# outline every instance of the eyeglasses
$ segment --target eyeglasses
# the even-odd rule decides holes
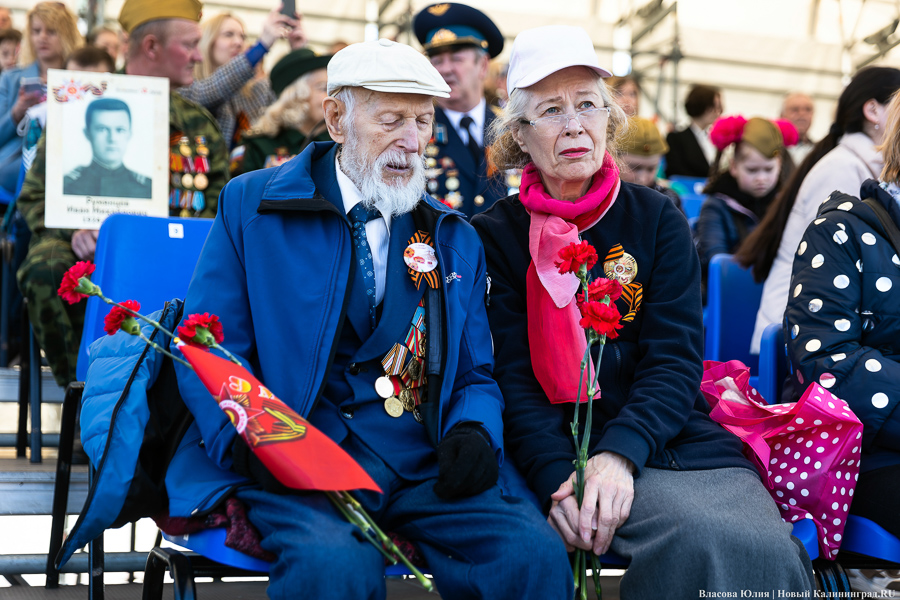
[[[578,110],[573,114],[548,115],[531,120],[521,119],[520,122],[530,124],[539,134],[546,134],[557,133],[562,130],[567,129],[571,120],[577,120],[583,129],[590,129],[599,126],[605,118],[609,116],[611,109],[609,106],[603,106],[582,110]]]

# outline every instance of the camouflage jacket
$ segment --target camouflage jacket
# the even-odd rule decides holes
[[[194,147],[195,139],[202,137],[208,150],[209,171],[207,175],[208,184],[204,191],[206,207],[193,216],[212,218],[217,214],[218,196],[228,179],[228,155],[225,141],[215,120],[206,109],[172,91],[169,106],[170,151],[173,155],[179,153],[180,141],[186,136]],[[74,229],[46,229],[44,225],[45,200],[46,135],[43,135],[37,146],[35,159],[25,178],[16,206],[23,215],[33,235],[32,244],[42,237],[56,237],[70,242]],[[171,175],[169,183],[170,192],[184,189],[180,179]],[[170,207],[170,215],[177,216],[181,213],[181,209]]]

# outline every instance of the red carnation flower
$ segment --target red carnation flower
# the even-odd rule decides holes
[[[121,303],[122,306],[113,306],[111,311],[107,315],[104,320],[104,329],[108,335],[113,335],[121,329],[127,333],[135,336],[139,331],[139,326],[131,311],[136,312],[140,310],[140,305],[137,301],[131,300],[127,300]]]
[[[560,250],[558,254],[562,260],[554,263],[558,268],[560,274],[571,273],[578,273],[583,264],[588,271],[598,262],[598,256],[595,249],[587,241],[582,241],[578,243],[573,242]]]
[[[622,287],[619,281],[615,279],[610,279],[601,278],[591,281],[588,287],[588,301],[599,301],[608,296],[610,303],[614,303],[622,295]],[[576,300],[580,308],[585,301],[584,292],[578,294]]]
[[[84,277],[88,278],[95,271],[95,266],[92,262],[80,261],[67,270],[63,277],[62,282],[58,290],[58,295],[70,304],[75,304],[88,296],[83,292],[88,291],[81,286],[80,278]]]
[[[621,316],[615,305],[611,304],[608,305],[601,302],[593,301],[584,303],[581,307],[582,318],[579,323],[585,329],[591,328],[599,335],[605,335],[609,339],[615,339],[618,335],[617,330],[622,328],[620,321]]]
[[[741,140],[744,128],[747,122],[745,118],[739,115],[723,117],[715,122],[710,131],[709,136],[710,140],[719,151],[722,151],[730,145],[735,143]]]
[[[796,145],[799,141],[799,133],[794,125],[789,121],[780,119],[774,121],[775,125],[780,129],[782,135],[784,146],[788,147]]]
[[[193,314],[188,317],[182,325],[178,327],[178,335],[186,342],[193,345],[204,347],[209,347],[215,344],[220,344],[224,339],[223,329],[218,317],[207,313],[201,314]]]

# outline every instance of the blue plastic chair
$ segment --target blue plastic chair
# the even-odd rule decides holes
[[[750,353],[751,339],[761,298],[763,285],[755,282],[750,270],[742,268],[734,262],[731,255],[724,254],[713,256],[709,266],[707,290],[708,296],[707,301],[705,359],[717,361],[740,360],[750,369],[751,377],[750,384],[756,388],[759,357]]]
[[[163,218],[116,214],[108,217],[102,225],[95,254],[96,270],[90,279],[102,288],[105,296],[119,302],[131,299],[140,302],[144,315],[160,309],[167,300],[185,296],[199,256],[213,222],[209,219],[177,218]],[[90,343],[104,335],[104,318],[112,308],[96,297],[90,297],[88,301],[76,372],[78,379],[83,381],[86,375]]]
[[[707,180],[706,178],[688,177],[675,175],[669,178],[673,188],[679,195],[682,201],[682,207],[688,220],[699,217],[701,207],[706,197],[703,193]]]
[[[786,358],[786,347],[783,336],[783,329],[781,323],[773,323],[766,327],[762,335],[758,365],[759,371],[757,390],[769,404],[779,403],[783,384],[789,372],[788,362]]]

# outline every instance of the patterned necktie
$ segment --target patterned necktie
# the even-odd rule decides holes
[[[382,217],[378,209],[366,209],[360,201],[349,212],[352,228],[352,233],[358,266],[361,269],[369,303],[370,323],[373,331],[376,326],[376,286],[373,259],[371,249],[367,240],[365,225],[368,221]]]
[[[482,151],[472,133],[470,126],[474,124],[474,121],[471,116],[467,115],[460,120],[460,126],[468,133],[468,148],[477,166],[481,164],[482,156]]]

